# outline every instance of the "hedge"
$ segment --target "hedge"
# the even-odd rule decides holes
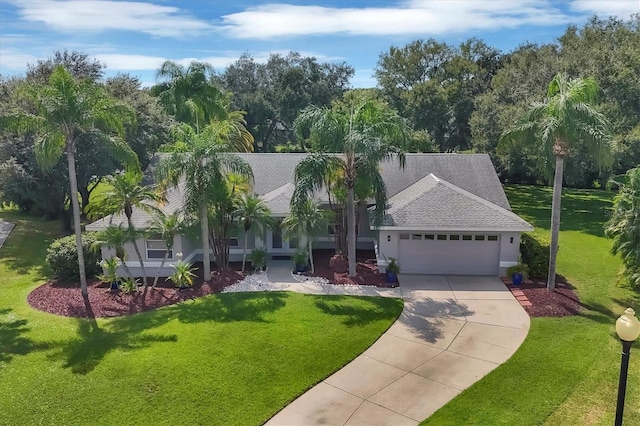
[[[75,235],[71,235],[55,240],[48,248],[46,257],[46,261],[58,278],[62,278],[79,280],[79,269],[76,246]],[[85,269],[87,277],[95,275],[100,269],[99,262],[101,258],[100,252],[92,250],[92,246],[96,240],[96,232],[89,232],[82,235],[83,249],[85,265]]]
[[[529,276],[536,278],[547,278],[548,274],[549,258],[549,251],[550,243],[548,238],[535,233],[522,233],[520,249],[522,262],[529,266]]]

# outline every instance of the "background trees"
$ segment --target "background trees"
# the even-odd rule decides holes
[[[300,111],[309,105],[328,106],[332,100],[340,98],[349,86],[349,78],[353,76],[353,68],[344,63],[335,64],[326,62],[318,62],[314,57],[304,57],[296,52],[291,52],[287,55],[272,54],[265,64],[258,63],[247,53],[231,65],[217,78],[223,88],[231,93],[231,109],[246,111],[247,128],[255,139],[255,151],[266,152],[273,152],[277,145],[282,145],[294,140],[292,133],[294,121]]]

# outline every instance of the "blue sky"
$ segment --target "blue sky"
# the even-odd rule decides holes
[[[0,74],[6,76],[23,74],[27,64],[51,56],[55,50],[81,50],[107,65],[107,77],[123,71],[136,76],[147,86],[155,83],[155,71],[164,60],[169,59],[185,64],[195,59],[210,62],[219,72],[245,52],[264,62],[270,53],[284,53],[295,50],[323,61],[347,62],[357,70],[351,82],[354,87],[375,87],[372,75],[380,54],[393,45],[402,46],[416,39],[434,38],[455,45],[471,37],[476,37],[506,52],[525,42],[548,43],[561,35],[569,24],[581,25],[595,13],[601,17],[616,16],[627,19],[631,13],[640,13],[640,0],[573,0],[561,1],[539,0],[374,0],[258,1],[238,0],[184,1],[162,0],[145,1],[75,0],[0,0]]]

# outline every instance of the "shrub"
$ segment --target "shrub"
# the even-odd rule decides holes
[[[520,246],[522,262],[529,266],[529,275],[535,278],[546,278],[548,274],[549,258],[549,251],[550,243],[547,237],[544,237],[537,234],[529,233],[523,233],[521,236],[521,244]]]
[[[56,240],[49,246],[45,260],[57,277],[61,278],[74,279],[79,280],[79,270],[76,246],[75,235],[71,235]],[[96,242],[96,237],[95,233],[86,233],[82,235],[83,246],[83,250],[85,265],[85,269],[87,277],[93,276],[100,271],[99,261],[101,256],[99,252],[92,250],[92,245]]]

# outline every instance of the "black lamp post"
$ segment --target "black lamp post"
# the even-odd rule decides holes
[[[632,308],[627,308],[624,313],[616,322],[616,331],[622,342],[623,350],[622,354],[618,394],[615,422],[615,426],[622,426],[628,368],[630,352],[631,346],[640,334],[640,322],[635,316],[635,312]]]

